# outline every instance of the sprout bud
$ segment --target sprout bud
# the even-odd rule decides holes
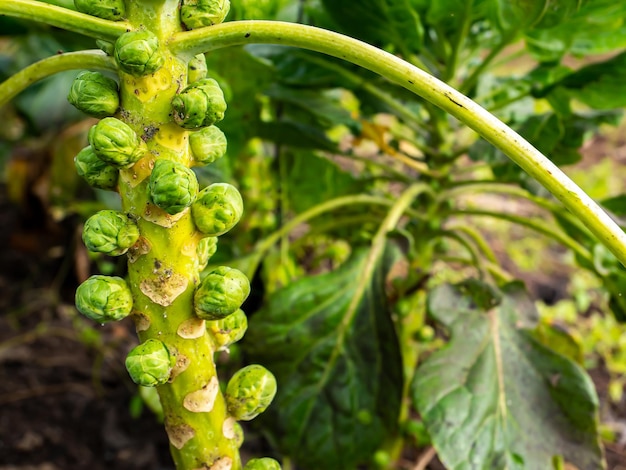
[[[129,248],[133,246],[139,237],[139,230],[135,222],[126,215],[116,211],[110,210],[104,210],[97,213],[88,219],[85,224],[82,238],[85,244],[90,251],[103,253],[114,256],[122,255],[127,252]]]
[[[210,331],[215,342],[218,350],[226,350],[229,346],[242,339],[247,329],[247,318],[244,312],[240,308],[235,312],[220,320],[218,320],[207,323],[207,329]]]
[[[191,84],[206,78],[208,70],[205,54],[199,54],[193,57],[188,64],[188,83]]]
[[[203,279],[194,296],[194,306],[196,315],[200,318],[207,320],[218,320],[224,318],[238,310],[250,293],[250,285],[246,276],[238,270],[223,266],[212,271]]]
[[[78,11],[89,15],[108,20],[117,21],[122,20],[126,12],[125,11],[125,5],[123,0],[74,0],[74,5]]]
[[[118,38],[115,44],[115,59],[121,69],[125,72],[137,77],[145,76],[154,73],[162,67],[165,61],[163,54],[159,50],[159,42],[157,36],[151,32],[146,30],[134,31],[125,33]]]
[[[191,151],[195,161],[199,164],[204,165],[212,163],[225,155],[227,148],[227,141],[223,132],[218,128],[214,126],[208,126],[190,134],[189,141]]]
[[[209,236],[218,236],[224,234],[237,224],[243,214],[243,201],[239,192],[234,186],[226,183],[215,183],[201,190],[196,200],[193,204],[191,209],[195,224],[200,231]]]
[[[186,88],[172,100],[173,119],[180,126],[186,129],[192,129],[209,126],[223,119],[227,107],[222,90],[214,79],[203,79],[190,85]]]
[[[97,72],[90,72],[86,71],[79,74],[73,82],[67,98],[70,103],[78,109],[91,116],[100,118],[113,115],[118,110],[119,104],[118,85],[114,80]]]
[[[164,384],[169,380],[172,369],[175,363],[175,357],[171,355],[166,345],[161,341],[154,339],[149,339],[137,346],[130,351],[125,362],[126,368],[131,378],[136,384],[147,387],[151,387]]]
[[[74,161],[78,175],[85,179],[89,185],[95,188],[109,190],[115,190],[118,182],[119,171],[114,167],[108,164],[96,156],[91,146],[87,146],[76,155]]]
[[[194,172],[182,164],[168,160],[157,160],[151,173],[148,186],[151,199],[153,203],[171,215],[177,214],[192,204],[198,193],[198,182]]]
[[[198,245],[196,250],[198,262],[198,270],[201,271],[205,269],[207,265],[210,258],[214,255],[217,250],[218,237],[206,237],[201,239]]]
[[[131,314],[133,303],[131,292],[127,284],[122,278],[97,275],[89,278],[78,287],[75,298],[76,307],[82,314],[91,319],[101,323],[120,320]]]
[[[98,158],[118,168],[130,168],[146,153],[147,147],[145,143],[135,132],[129,125],[115,118],[107,117],[100,121],[90,129],[88,139],[91,146]]]
[[[194,29],[206,26],[222,23],[228,13],[230,8],[230,4],[229,0],[184,0],[181,9],[181,20],[188,29]]]
[[[228,383],[225,396],[228,412],[237,419],[247,421],[252,419],[267,409],[276,394],[277,386],[275,378],[272,373],[265,368],[259,365],[250,365],[236,372]]]
[[[271,458],[255,458],[248,461],[243,470],[281,470],[280,464],[275,460]]]

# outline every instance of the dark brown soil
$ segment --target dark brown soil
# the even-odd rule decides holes
[[[75,271],[84,271],[85,267],[77,267],[73,249],[74,228],[71,220],[48,231],[46,224],[32,226],[25,222],[23,211],[2,201],[0,207],[0,310],[0,470],[24,470],[117,469],[140,470],[173,469],[166,435],[162,426],[150,411],[144,409],[137,418],[131,417],[130,408],[136,388],[129,380],[123,367],[124,354],[135,344],[134,331],[129,323],[102,326],[89,323],[78,317],[72,305],[72,292],[77,281]]]

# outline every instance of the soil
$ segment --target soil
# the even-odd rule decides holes
[[[123,357],[136,342],[134,330],[130,322],[103,326],[90,324],[77,316],[72,305],[72,291],[79,280],[76,273],[86,271],[76,260],[85,258],[77,256],[74,242],[77,222],[71,220],[53,226],[45,216],[38,219],[49,223],[31,227],[24,216],[33,213],[5,202],[0,204],[0,226],[4,228],[0,238],[0,470],[24,470],[115,469],[142,470],[173,469],[168,441],[162,426],[150,411],[144,410],[133,419],[130,409],[136,390],[123,369]]]

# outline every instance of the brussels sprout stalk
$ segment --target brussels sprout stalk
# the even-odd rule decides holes
[[[244,208],[237,188],[223,182],[199,194],[198,181],[190,166],[210,164],[226,152],[226,138],[216,126],[227,108],[217,81],[203,75],[202,63],[189,65],[191,57],[168,50],[169,39],[175,34],[206,22],[209,3],[186,2],[186,26],[181,21],[179,0],[124,1],[118,0],[79,0],[77,6],[81,13],[43,7],[35,2],[11,1],[18,17],[30,9],[50,16],[57,13],[61,27],[85,18],[86,31],[111,44],[108,57],[95,52],[96,61],[86,62],[87,67],[115,69],[116,79],[91,71],[80,74],[69,92],[70,102],[81,111],[102,119],[89,131],[89,144],[75,157],[76,170],[92,187],[120,192],[122,211],[102,211],[86,221],[83,239],[88,249],[114,256],[128,255],[128,278],[94,275],[76,290],[77,310],[98,323],[120,320],[128,316],[134,319],[140,342],[128,355],[125,364],[131,379],[141,386],[156,387],[162,405],[172,456],[178,469],[242,470],[239,454],[242,438],[237,419],[249,418],[269,404],[264,375],[258,378],[264,383],[256,386],[253,377],[246,373],[245,391],[232,385],[230,394],[251,407],[257,389],[264,392],[259,405],[244,413],[228,405],[220,389],[213,355],[243,337],[247,323],[240,306],[249,293],[249,282],[243,273],[225,266],[215,270],[210,283],[200,283],[200,273],[216,250],[218,237],[237,224]],[[227,2],[220,2],[223,8],[209,19],[214,23],[227,13]],[[11,9],[0,6],[0,14]],[[46,67],[64,68],[56,63]],[[204,16],[194,19],[195,11]]]
[[[219,389],[213,356],[217,348],[203,321],[194,314],[194,292],[199,283],[198,243],[206,236],[197,230],[191,211],[187,207],[195,198],[198,186],[193,173],[184,171],[195,162],[188,144],[190,132],[172,121],[172,102],[180,91],[180,83],[187,83],[188,61],[173,55],[165,46],[168,36],[184,28],[178,21],[179,0],[127,2],[126,16],[133,29],[150,31],[158,40],[159,67],[151,66],[154,56],[150,56],[148,66],[141,74],[134,68],[127,73],[120,68],[120,105],[123,112],[120,118],[130,126],[145,143],[148,150],[133,167],[121,170],[118,184],[124,211],[135,219],[145,245],[135,254],[130,250],[128,281],[134,300],[134,314],[139,337],[143,345],[148,341],[160,341],[174,358],[169,380],[157,388],[164,411],[166,429],[173,458],[178,469],[209,469],[219,464],[234,470],[241,468],[237,441],[230,429],[233,419],[229,416],[224,398]],[[153,378],[159,385],[162,371],[143,371],[144,375],[133,370],[133,377]],[[190,188],[188,197],[178,191],[177,178],[189,182],[180,188]],[[137,362],[128,365],[136,368]]]

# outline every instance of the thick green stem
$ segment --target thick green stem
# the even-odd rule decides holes
[[[59,72],[71,70],[82,69],[116,70],[116,66],[114,60],[101,51],[97,50],[59,54],[39,61],[27,67],[9,78],[0,85],[0,108],[6,104],[27,87],[40,80]]]
[[[109,41],[114,41],[130,27],[126,21],[115,22],[102,19],[39,1],[31,0],[1,0],[0,5],[0,16],[9,16],[22,19],[40,22],[88,36]]]
[[[157,387],[163,409],[171,453],[177,468],[183,470],[219,468],[239,470],[241,465],[235,433],[235,419],[229,416],[224,398],[220,390],[214,361],[215,343],[205,324],[194,312],[194,293],[199,281],[197,246],[203,235],[198,231],[189,208],[171,216],[149,200],[148,182],[156,160],[171,160],[189,167],[192,162],[188,141],[189,132],[172,122],[172,99],[187,83],[187,60],[171,53],[166,46],[170,35],[182,29],[178,15],[179,0],[152,1],[128,2],[128,20],[134,29],[146,28],[158,37],[165,64],[154,73],[138,77],[120,71],[121,118],[139,134],[147,145],[148,153],[131,168],[121,171],[119,186],[124,211],[137,221],[142,237],[128,260],[129,280],[134,302],[134,317],[141,342],[151,339],[162,341],[177,359],[169,383]]]
[[[352,38],[340,34],[309,26],[269,21],[243,21],[227,23],[202,30],[178,33],[172,38],[171,47],[175,50],[189,55],[235,45],[258,43],[280,44],[305,48],[343,59],[373,71],[413,92],[446,111],[470,127],[502,151],[547,189],[587,226],[592,233],[626,266],[626,233],[579,187],[555,165],[528,142],[493,115],[465,96],[434,77],[389,53]]]

